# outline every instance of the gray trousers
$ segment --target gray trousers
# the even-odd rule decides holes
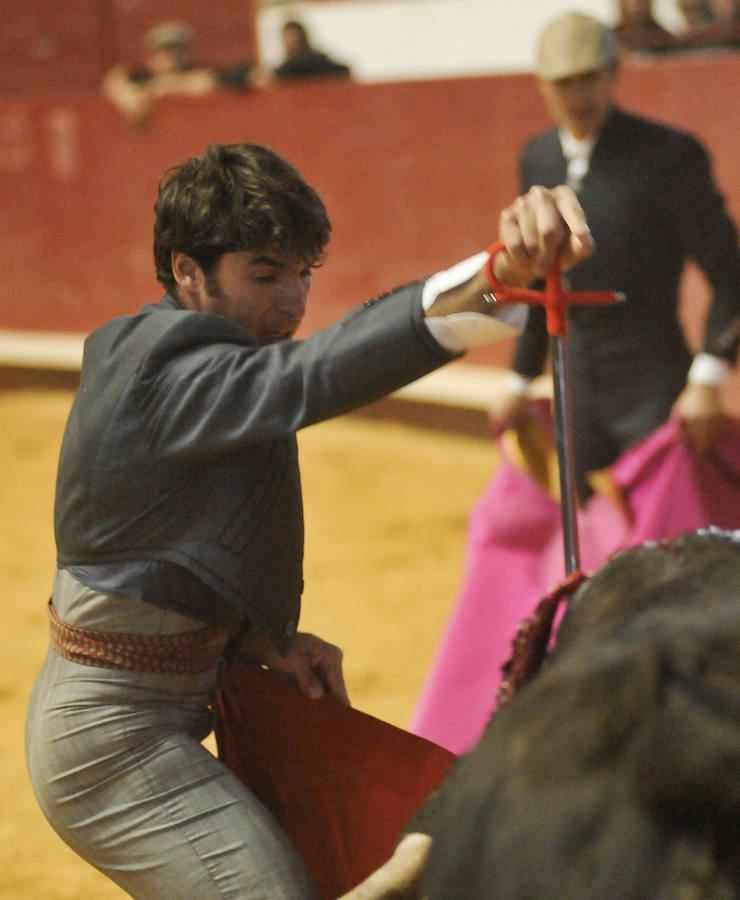
[[[33,690],[26,724],[26,752],[29,774],[40,806],[55,831],[75,851],[131,895],[142,900],[259,900],[306,900],[317,896],[302,861],[269,812],[201,743],[211,730],[210,704],[216,682],[216,669],[196,675],[165,675],[92,667],[65,660],[51,648]],[[200,628],[203,624],[149,605],[97,593],[77,583],[68,573],[57,573],[53,603],[62,619],[74,625],[100,630],[163,634]]]

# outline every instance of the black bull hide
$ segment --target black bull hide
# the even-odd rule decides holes
[[[621,552],[589,579],[571,599],[554,648],[539,673],[493,718],[477,747],[457,761],[446,781],[416,813],[406,829],[433,835],[419,897],[469,900],[531,898],[740,898],[740,534],[710,530]]]

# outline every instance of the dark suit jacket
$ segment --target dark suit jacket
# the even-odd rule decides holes
[[[705,273],[714,292],[707,320],[704,350],[734,360],[737,345],[731,325],[740,317],[740,258],[735,227],[713,180],[707,153],[693,136],[613,107],[597,141],[579,195],[597,244],[594,254],[566,275],[573,289],[616,290],[626,294],[626,304],[573,308],[569,313],[569,355],[573,373],[574,407],[586,392],[608,405],[609,418],[625,416],[631,420],[619,442],[626,446],[661,424],[684,384],[691,358],[678,317],[679,281],[686,262],[693,259]],[[537,183],[550,188],[566,180],[566,164],[555,127],[529,141],[519,162],[523,190]],[[547,354],[548,338],[541,310],[533,310],[515,351],[513,369],[531,378],[542,372]],[[654,399],[657,390],[662,400],[642,417],[634,407]],[[586,428],[600,428],[604,423],[590,422]]]
[[[201,608],[188,611],[195,617],[210,622],[208,599],[215,594],[230,610],[232,624],[254,621],[270,633],[278,646],[286,649],[297,629],[302,583],[303,517],[295,431],[300,428],[369,403],[454,358],[434,340],[422,320],[421,285],[412,285],[358,308],[333,325],[306,338],[259,348],[247,332],[221,316],[184,309],[172,295],[134,315],[115,319],[95,331],[86,341],[80,389],[75,399],[61,448],[55,507],[55,526],[59,565],[81,567],[153,559],[186,571],[204,585]],[[152,601],[170,605],[166,588]]]

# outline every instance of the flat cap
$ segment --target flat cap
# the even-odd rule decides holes
[[[619,55],[617,39],[611,29],[594,17],[578,12],[569,12],[549,22],[542,31],[538,43],[536,61],[536,74],[541,79],[551,81],[611,67],[618,63]]]

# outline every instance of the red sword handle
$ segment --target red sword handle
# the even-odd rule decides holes
[[[504,241],[497,241],[488,248],[489,257],[484,270],[497,303],[524,303],[530,305],[540,305],[545,307],[547,330],[551,336],[565,336],[567,332],[567,307],[575,305],[608,304],[623,301],[625,295],[610,291],[566,291],[563,284],[559,257],[555,259],[547,274],[544,290],[519,288],[503,284],[494,274],[494,257],[506,249]]]

